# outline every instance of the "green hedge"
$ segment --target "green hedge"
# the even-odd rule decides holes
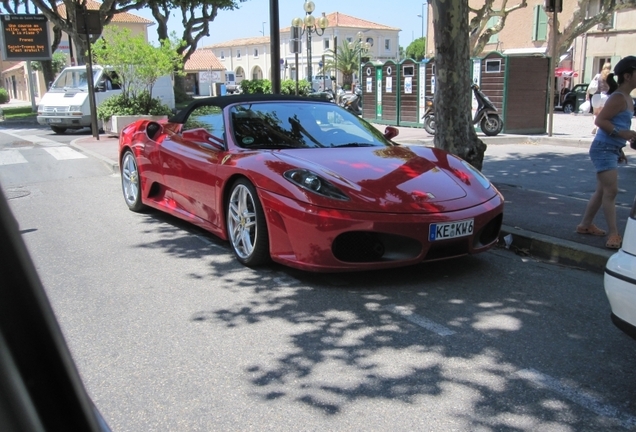
[[[0,104],[4,104],[10,101],[10,98],[8,92],[5,88],[0,88]]]
[[[264,80],[243,80],[240,85],[242,94],[272,94],[271,80]],[[293,95],[296,91],[296,80],[281,80],[281,94],[288,95]],[[311,89],[311,84],[306,80],[298,80],[299,96],[305,96],[309,94]]]

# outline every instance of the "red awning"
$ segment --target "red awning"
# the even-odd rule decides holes
[[[555,76],[558,77],[578,77],[578,72],[562,68],[558,68],[556,69],[555,70]]]

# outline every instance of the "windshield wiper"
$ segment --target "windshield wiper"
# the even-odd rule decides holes
[[[373,147],[377,145],[370,143],[363,143],[351,142],[353,143],[349,143],[338,145],[337,145],[332,146],[338,148],[345,147]]]

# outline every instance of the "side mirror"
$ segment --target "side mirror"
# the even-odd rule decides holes
[[[390,140],[399,135],[399,129],[398,129],[395,127],[391,126],[387,126],[384,132],[384,137],[389,140]]]
[[[98,84],[95,87],[95,91],[98,92],[105,92],[106,90],[105,85],[103,82]]]
[[[148,137],[152,140],[156,140],[155,139],[163,129],[163,128],[159,123],[152,121],[147,124],[146,129],[146,133]]]

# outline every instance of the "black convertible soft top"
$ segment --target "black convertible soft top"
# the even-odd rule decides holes
[[[169,119],[169,123],[185,123],[190,113],[195,109],[204,106],[216,106],[222,108],[232,104],[241,103],[277,101],[300,101],[317,103],[328,102],[320,97],[304,97],[292,95],[264,94],[242,94],[240,95],[233,95],[202,98],[196,99],[186,107],[179,111],[176,115]]]

